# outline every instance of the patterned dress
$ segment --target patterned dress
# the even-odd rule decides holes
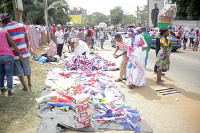
[[[165,71],[169,70],[170,66],[167,62],[167,59],[164,53],[164,48],[162,45],[161,48],[157,56],[157,58],[156,65],[160,68],[158,69],[162,69],[163,72],[167,72]],[[167,46],[167,55],[170,56],[171,51],[169,39],[167,44],[164,38],[163,38],[160,40],[161,44],[162,42],[164,46]]]
[[[132,44],[132,40],[130,40],[128,41],[127,62],[127,67],[126,72],[127,80],[126,85],[144,86],[142,85],[144,85],[146,81],[145,72],[145,64],[146,50],[142,51],[142,47],[147,47],[147,44],[142,35],[136,35],[135,38],[134,42]]]

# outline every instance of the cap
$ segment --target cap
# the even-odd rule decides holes
[[[8,13],[3,13],[1,16],[2,25],[4,23],[3,20],[4,20],[11,17]]]
[[[61,27],[60,23],[59,25],[58,23],[57,27]]]

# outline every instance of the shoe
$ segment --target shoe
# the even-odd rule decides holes
[[[116,82],[121,82],[122,80],[121,79],[117,79],[117,80],[114,81]]]
[[[165,74],[163,73],[161,73],[161,76],[165,76]]]
[[[123,80],[126,80],[126,78],[123,78]]]
[[[17,92],[12,92],[12,95],[7,97],[9,97],[9,98],[13,97],[16,93]]]

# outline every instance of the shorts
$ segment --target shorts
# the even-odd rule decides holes
[[[31,74],[31,70],[29,61],[29,57],[23,58],[23,61],[22,61],[19,59],[14,60],[14,63],[13,76],[27,76]]]

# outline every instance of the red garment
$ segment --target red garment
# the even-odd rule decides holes
[[[93,34],[94,30],[92,28],[91,30],[91,37],[93,37]]]
[[[180,31],[179,29],[177,37],[180,37],[181,33],[181,29]]]
[[[53,34],[55,34],[56,30],[54,27],[52,28]]]

